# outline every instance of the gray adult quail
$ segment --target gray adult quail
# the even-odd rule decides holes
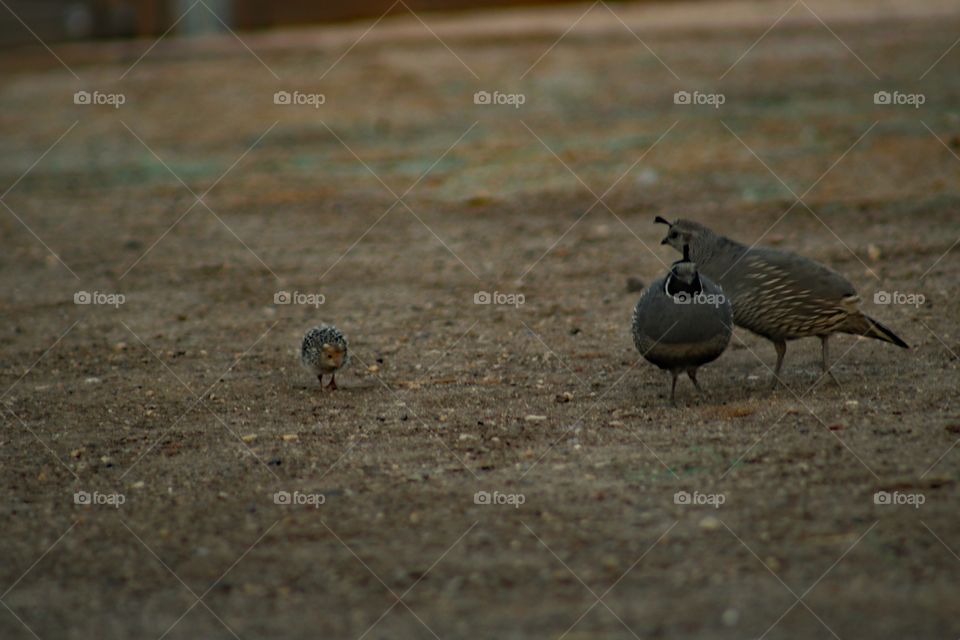
[[[839,384],[828,366],[828,339],[834,332],[860,335],[888,342],[903,348],[910,348],[907,344],[884,325],[864,314],[859,308],[860,299],[853,285],[841,275],[816,261],[790,252],[764,247],[749,247],[720,235],[696,222],[680,219],[672,223],[659,216],[654,221],[669,225],[669,230],[661,244],[668,244],[679,250],[689,245],[690,254],[703,273],[717,281],[733,304],[734,323],[772,341],[778,354],[772,386],[776,387],[786,351],[786,341],[807,337],[819,337],[822,344],[822,371]]]
[[[728,345],[732,332],[732,308],[721,287],[699,273],[696,264],[690,261],[688,249],[684,246],[684,258],[674,263],[667,275],[651,284],[640,298],[634,310],[632,326],[633,339],[636,347],[647,361],[672,373],[670,402],[675,405],[675,393],[678,374],[686,372],[698,391],[702,391],[696,379],[697,368],[719,357]]]
[[[329,374],[331,378],[327,386],[331,391],[336,390],[335,373],[349,363],[348,341],[342,332],[332,325],[321,324],[308,330],[302,339],[300,360],[303,367],[318,377],[322,389],[323,385],[323,375]]]

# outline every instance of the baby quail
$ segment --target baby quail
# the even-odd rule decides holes
[[[903,348],[910,347],[889,329],[859,310],[860,299],[851,283],[838,273],[813,260],[790,252],[761,247],[749,247],[715,233],[699,223],[681,219],[672,223],[659,216],[654,221],[669,225],[669,230],[662,242],[680,250],[689,245],[691,258],[699,265],[702,272],[720,284],[732,303],[735,324],[773,341],[777,354],[773,385],[777,385],[786,350],[786,341],[806,337],[818,336],[822,344],[822,371],[836,381],[827,364],[829,337],[836,332],[860,335],[892,343]]]
[[[322,388],[323,384],[322,376],[328,373],[331,377],[327,389],[336,390],[335,373],[349,363],[348,342],[342,332],[332,325],[321,324],[308,330],[304,336],[301,347],[300,361],[303,367],[317,376]]]
[[[671,403],[675,405],[675,392],[678,374],[686,372],[698,391],[702,391],[696,379],[696,372],[699,367],[714,360],[721,355],[729,343],[732,332],[732,308],[721,287],[699,273],[696,264],[690,261],[688,248],[684,247],[684,258],[674,263],[668,275],[651,284],[640,298],[634,310],[632,332],[636,347],[647,361],[672,373]]]

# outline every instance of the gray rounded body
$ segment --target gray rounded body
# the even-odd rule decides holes
[[[643,293],[634,310],[632,330],[635,346],[645,359],[659,367],[675,373],[686,372],[695,372],[697,368],[718,358],[726,348],[731,338],[733,319],[731,304],[719,286],[701,274],[702,291],[696,295],[683,295],[671,296],[665,291],[666,277],[655,282]]]

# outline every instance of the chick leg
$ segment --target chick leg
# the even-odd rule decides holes
[[[332,391],[337,389],[338,388],[335,382],[335,373],[333,373],[332,375],[331,373],[331,378],[329,383],[327,386],[328,389]]]

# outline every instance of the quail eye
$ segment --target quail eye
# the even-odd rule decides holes
[[[679,235],[676,231],[672,231],[669,233],[669,237],[672,239],[674,239],[678,237]]]

